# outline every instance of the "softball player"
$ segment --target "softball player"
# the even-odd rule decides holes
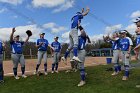
[[[29,35],[27,38],[25,41],[26,42],[20,41],[19,42],[19,37],[21,36],[18,35],[14,36],[15,31],[16,31],[14,27],[12,30],[12,32],[10,36],[10,37],[11,51],[12,49],[11,53],[11,57],[13,62],[13,70],[15,79],[19,79],[18,75],[17,74],[18,63],[22,64],[21,65],[22,77],[24,78],[28,77],[25,75],[25,61],[23,53],[23,45],[28,42],[29,38]]]
[[[71,50],[73,49],[74,58],[73,56],[72,60],[77,60],[75,61],[81,62],[81,60],[79,60],[77,52],[78,44],[78,26],[79,26],[81,22],[81,18],[82,20],[84,15],[85,16],[89,13],[89,9],[88,6],[85,12],[83,7],[82,12],[77,12],[75,16],[73,16],[71,20],[72,20],[71,29],[70,33],[69,34],[70,45],[69,45],[68,49],[67,49],[65,54],[63,58],[62,56],[62,59],[65,63],[66,61],[66,59]]]
[[[53,41],[51,45],[54,49],[54,51],[52,55],[53,59],[52,68],[52,73],[54,73],[54,69],[55,67],[55,72],[58,73],[58,68],[59,60],[61,49],[61,45],[58,41],[58,38],[60,37],[55,37],[54,39],[54,43]]]
[[[136,60],[139,60],[140,58],[140,50],[139,52],[140,44],[140,28],[138,27],[136,31],[136,36],[137,34],[136,41],[136,48],[135,46],[134,51],[136,55],[135,56]]]
[[[79,84],[78,85],[79,87],[85,85],[86,81],[85,83],[85,70],[84,65],[86,53],[85,48],[86,42],[88,39],[88,43],[92,43],[91,42],[88,36],[87,35],[81,36],[83,35],[79,36],[78,45],[78,57],[81,61],[81,63],[78,63],[78,67],[80,71],[81,80]]]
[[[123,64],[124,64],[125,72],[123,77],[122,80],[128,80],[129,75],[130,63],[130,58],[131,46],[133,45],[132,40],[128,37],[126,37],[126,32],[127,34],[126,30],[124,30],[120,32],[121,36],[120,45],[121,52]]]
[[[140,18],[139,18],[135,21],[137,22],[133,22],[135,23],[137,27],[136,31],[135,31],[137,36],[136,39],[136,47],[134,49],[135,55],[136,53],[135,57],[138,61],[138,58],[140,61],[140,50],[139,52],[140,44]]]
[[[108,35],[107,40],[106,39],[103,35],[104,41],[108,42],[112,44],[113,56],[113,58],[114,62],[113,60],[114,66],[114,72],[110,75],[114,75],[113,76],[118,74],[121,70],[121,65],[119,63],[120,49],[119,45],[120,41],[118,33],[114,32],[116,33],[113,33],[113,35],[111,39]]]
[[[44,37],[45,33],[40,33],[40,39],[37,40],[36,46],[38,49],[38,61],[36,67],[36,72],[35,70],[34,74],[38,74],[38,70],[41,63],[42,57],[44,60],[44,74],[47,75],[48,74],[47,71],[47,48],[48,46],[52,48],[53,49],[51,46],[51,44],[50,46],[48,40],[44,39]]]
[[[3,49],[5,46],[5,45],[0,39],[0,83],[3,82],[3,73],[4,75],[3,70]]]

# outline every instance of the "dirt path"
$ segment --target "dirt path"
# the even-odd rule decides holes
[[[106,57],[86,57],[85,66],[94,66],[102,64],[106,64]],[[26,74],[33,74],[34,70],[35,71],[37,59],[26,59]],[[13,66],[12,61],[5,61],[3,62],[4,64],[4,74],[5,76],[9,76],[13,75],[12,71],[14,70],[12,70]],[[70,68],[69,58],[68,60],[68,65],[66,65],[62,62],[60,62],[59,67],[58,69],[61,70],[65,70]],[[51,70],[52,60],[51,58],[48,58],[48,72],[52,71]],[[42,72],[44,68],[43,61],[40,67],[40,69]],[[18,70],[18,74],[21,74],[21,71],[20,66],[19,64]]]

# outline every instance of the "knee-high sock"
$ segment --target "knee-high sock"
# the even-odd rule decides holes
[[[13,68],[14,76],[17,76],[17,68]]]
[[[45,63],[44,66],[44,71],[47,72],[47,63]]]
[[[85,81],[85,69],[80,69],[80,74],[82,82],[83,81]]]
[[[77,47],[74,47],[73,50],[74,56],[78,57],[76,56],[78,56],[77,49],[78,51]]]
[[[118,72],[118,64],[116,64],[118,63],[114,64],[114,68],[115,72]]]
[[[118,64],[118,71],[121,71],[121,65]]]
[[[36,73],[38,71],[40,64],[37,64],[36,67]]]
[[[52,64],[52,71],[54,71],[55,64]]]
[[[67,51],[66,51],[64,56],[66,59],[69,54],[70,52],[67,48]]]
[[[58,68],[58,63],[56,63],[55,69],[57,72]]]
[[[21,67],[22,75],[25,74],[25,66],[23,67]]]
[[[129,66],[127,65],[123,66],[125,67],[125,72],[124,76],[130,77],[129,76]]]

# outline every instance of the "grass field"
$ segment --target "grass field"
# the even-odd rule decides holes
[[[85,86],[81,87],[77,87],[77,83],[78,84],[80,79],[79,72],[73,73],[66,73],[63,71],[58,74],[51,74],[50,72],[48,76],[43,76],[43,75],[39,77],[35,76],[30,76],[26,79],[15,80],[13,77],[5,77],[5,83],[0,85],[0,93],[138,93],[140,92],[140,88],[136,88],[136,84],[140,84],[140,69],[132,69],[131,71],[131,75],[129,81],[123,81],[121,80],[122,76],[122,74],[121,72],[118,76],[112,77],[114,76],[111,76],[112,71],[105,71],[106,68],[110,67],[110,65],[106,66],[87,67],[86,70],[86,71],[88,74],[86,80],[87,78],[87,83]]]

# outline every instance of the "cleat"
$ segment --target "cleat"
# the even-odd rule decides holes
[[[71,70],[66,70],[65,73],[67,73],[71,72]]]
[[[118,75],[118,72],[113,72],[111,75],[113,76]]]
[[[55,71],[50,72],[53,74],[54,72]]]
[[[18,76],[14,76],[16,80],[17,79],[18,81],[19,77]]]
[[[54,72],[59,73],[57,70]]]
[[[48,75],[48,73],[46,72],[44,72],[44,75]]]
[[[38,71],[36,71],[32,74],[37,75],[38,73]]]
[[[80,81],[80,84],[79,82],[78,87],[80,87],[86,84],[86,82],[84,81]]]
[[[76,58],[75,56],[71,59],[77,61],[80,63],[81,63],[81,61],[77,56]]]
[[[4,83],[4,80],[0,80],[0,84]]]
[[[70,62],[74,62],[75,60],[72,59],[74,58],[70,59]]]
[[[23,74],[22,76],[23,78],[27,78],[27,76]]]
[[[123,76],[122,80],[124,81],[128,80],[128,77],[127,76]]]
[[[67,61],[66,63],[66,59],[67,58],[63,57],[61,59],[66,65]]]

